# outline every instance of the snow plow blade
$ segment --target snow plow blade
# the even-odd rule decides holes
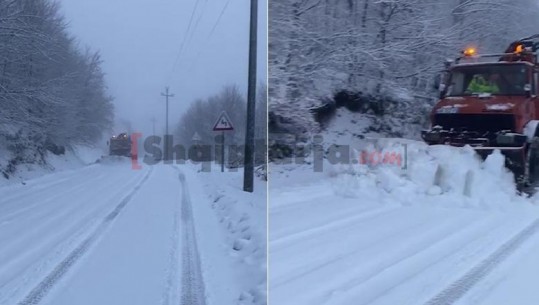
[[[131,158],[129,157],[117,155],[103,155],[101,158],[96,161],[96,163],[105,164],[120,164],[127,163],[131,161]]]
[[[437,127],[432,130],[424,130],[421,135],[424,141],[430,145],[448,145],[458,147],[469,145],[481,156],[483,160],[495,150],[499,150],[505,157],[505,165],[514,175],[517,188],[521,190],[530,184],[530,179],[535,177],[530,177],[527,162],[528,156],[527,137],[522,134],[503,131],[493,133],[461,132],[442,130]]]

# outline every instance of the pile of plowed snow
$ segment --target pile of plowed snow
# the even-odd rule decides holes
[[[529,206],[529,202],[539,201],[539,195],[531,198],[518,194],[514,182],[513,174],[505,168],[503,155],[497,150],[485,160],[481,159],[470,146],[461,148],[440,145],[430,146],[421,141],[398,138],[387,138],[383,131],[374,131],[369,127],[372,123],[368,117],[342,109],[338,109],[336,118],[318,136],[323,140],[314,143],[322,144],[326,158],[322,161],[314,159],[312,152],[305,162],[301,160],[279,160],[269,166],[271,172],[270,187],[282,184],[294,185],[327,179],[328,175],[335,192],[341,196],[375,200],[381,203],[391,202],[406,205],[428,204],[470,207],[495,207],[506,208],[508,202],[520,203]],[[323,170],[315,173],[315,166],[323,161]],[[406,126],[401,126],[403,135],[412,133]],[[339,155],[349,155],[349,161],[343,162]]]
[[[504,165],[504,157],[499,151],[495,151],[483,161],[471,147],[459,148],[441,145],[429,146],[421,142],[399,139],[380,139],[369,141],[361,148],[352,150],[351,164],[330,165],[326,174],[334,178],[332,184],[337,194],[349,197],[370,198],[378,201],[382,204],[388,202],[409,205],[426,204],[431,205],[494,208],[506,209],[509,203],[529,204],[530,200],[524,195],[519,195],[515,187],[513,175]],[[399,156],[401,164],[382,158],[391,154]],[[365,152],[367,157],[360,157]],[[534,203],[536,198],[531,198]]]
[[[513,175],[504,165],[504,157],[499,151],[495,151],[483,161],[470,146],[460,148],[441,145],[429,146],[422,142],[403,139],[357,139],[353,145],[348,144],[351,160],[347,163],[329,162],[327,152],[332,150],[328,143],[325,147],[326,157],[323,161],[323,170],[316,172],[314,164],[318,161],[308,158],[305,163],[294,162],[282,164],[270,163],[271,178],[270,188],[291,185],[309,184],[316,181],[325,180],[330,181],[334,193],[342,197],[358,198],[366,202],[378,202],[382,204],[422,205],[449,207],[501,209],[514,208],[516,204],[527,208],[531,204],[539,204],[539,194],[530,198],[516,190]],[[399,164],[384,157],[397,155],[401,159]],[[280,205],[277,201],[271,205]]]

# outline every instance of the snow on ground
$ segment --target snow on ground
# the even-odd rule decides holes
[[[30,295],[38,301],[47,294],[34,294],[30,291],[39,291],[48,292],[70,267],[70,256],[90,252],[93,248],[84,245],[86,240],[94,241],[103,236],[97,233],[108,216],[119,204],[142,180],[146,172],[136,172],[131,170],[127,162],[106,166],[96,164],[77,170],[65,171],[30,180],[24,185],[9,186],[0,188],[2,195],[0,199],[0,244],[0,304],[14,304]],[[88,283],[86,290],[91,291],[110,275],[95,277]]]
[[[250,194],[241,191],[241,173],[199,173],[196,166],[191,164],[174,166],[163,164],[152,166],[143,165],[142,170],[132,170],[130,159],[118,157],[105,159],[87,166],[54,172],[16,184],[0,185],[0,297],[0,304],[83,304],[178,304],[185,302],[194,305],[229,304],[265,304],[266,184],[258,180],[256,193]],[[87,159],[93,159],[92,152],[86,152]]]
[[[528,198],[518,195],[513,184],[513,177],[503,166],[503,157],[497,151],[484,162],[477,157],[472,149],[441,146],[428,146],[420,142],[398,139],[370,141],[351,139],[350,153],[353,157],[351,164],[331,164],[326,159],[323,172],[313,172],[314,160],[308,160],[311,164],[270,164],[269,262],[271,267],[269,274],[270,304],[317,304],[336,305],[385,304],[450,304],[457,300],[461,304],[508,304],[514,295],[521,291],[518,304],[533,304],[539,297],[535,284],[539,276],[532,271],[539,269],[539,261],[533,259],[539,240],[539,206],[539,197]],[[359,164],[361,151],[402,154],[406,164]],[[339,139],[329,137],[332,143],[338,143]]]
[[[243,168],[236,171],[226,170],[222,173],[219,165],[211,166],[211,171],[203,170],[201,165],[186,164],[177,166],[186,174],[191,190],[195,194],[192,199],[195,221],[197,225],[197,236],[201,247],[208,250],[201,254],[204,277],[211,287],[206,292],[214,305],[227,304],[266,304],[266,293],[267,289],[266,280],[266,249],[267,183],[255,177],[255,189],[253,193],[243,192]],[[210,219],[204,215],[214,215]]]

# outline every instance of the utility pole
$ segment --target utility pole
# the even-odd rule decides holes
[[[152,135],[155,136],[155,128],[156,118],[154,117],[153,116],[151,120],[152,124]]]
[[[168,125],[168,120],[169,114],[168,116],[169,108],[169,99],[170,97],[174,97],[174,94],[169,94],[169,88],[168,86],[164,89],[166,89],[166,93],[162,93],[160,94],[166,98],[166,113],[165,128],[164,147],[164,160],[169,160],[169,154],[168,156],[169,151],[168,134],[169,136]]]
[[[255,121],[256,92],[257,54],[257,40],[258,6],[258,0],[251,0],[250,19],[249,59],[247,106],[247,114],[246,133],[244,157],[244,185],[243,190],[247,192],[253,192],[254,188],[254,157],[255,141],[254,137]]]
[[[152,124],[152,136],[154,137],[153,140],[153,144],[155,144],[155,130],[156,118],[154,117],[153,116],[151,120]]]

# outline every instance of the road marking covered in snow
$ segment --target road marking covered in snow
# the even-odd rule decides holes
[[[186,180],[184,173],[180,172],[179,177],[182,187],[181,219],[183,235],[182,236],[182,286],[181,305],[206,305],[204,283],[202,275],[193,219],[191,201]]]
[[[527,240],[539,231],[539,219],[537,219],[502,245],[494,252],[470,270],[460,278],[459,278],[424,304],[428,305],[438,305],[453,304],[465,294],[476,284],[507,258]]]
[[[39,303],[62,278],[70,269],[88,250],[109,227],[115,219],[130,201],[132,198],[149,178],[153,168],[151,168],[142,179],[129,194],[126,195],[114,209],[108,214],[104,218],[92,234],[85,239],[63,260],[40,282],[27,295],[23,300],[18,303],[20,305],[35,305]]]

